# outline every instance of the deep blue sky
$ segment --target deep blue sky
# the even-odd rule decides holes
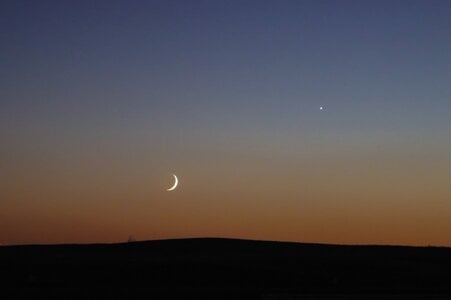
[[[81,198],[90,198],[97,208],[125,182],[136,185],[139,195],[122,191],[124,199],[159,198],[145,183],[162,181],[165,186],[171,172],[182,174],[182,182],[194,182],[183,200],[200,198],[196,183],[215,178],[222,183],[212,184],[210,198],[217,193],[220,204],[238,196],[246,204],[231,205],[231,216],[222,223],[236,222],[235,215],[246,215],[262,186],[273,186],[274,190],[263,192],[266,211],[272,211],[271,200],[287,198],[318,199],[327,207],[337,194],[344,199],[358,199],[355,190],[373,190],[370,202],[378,197],[400,209],[404,206],[397,199],[414,196],[416,205],[429,207],[426,203],[450,198],[451,158],[451,1],[2,1],[0,5],[0,153],[3,157],[4,208],[12,211],[7,226],[13,226],[17,215],[25,214],[38,223],[47,220],[43,213],[57,214],[71,203],[64,195],[75,190],[51,193],[45,187],[59,186],[55,178],[74,184]],[[145,237],[202,235],[204,226],[185,233],[174,228],[141,232]],[[23,186],[47,205],[40,213],[20,211],[31,201],[28,195],[16,196]],[[237,231],[236,235],[280,239],[297,239],[282,226],[279,233]],[[293,179],[286,190],[280,178],[286,172],[289,177],[305,179],[317,188],[305,195]],[[351,235],[333,241],[367,242],[378,241],[396,243],[397,239],[364,239]],[[307,234],[310,240],[330,241],[333,233]],[[451,211],[450,203],[436,207],[424,219],[433,221],[435,211]],[[211,225],[204,232],[220,235],[234,235]],[[94,181],[104,185],[103,198],[91,190]],[[47,203],[50,198],[64,199],[60,210]],[[425,238],[405,238],[406,243],[428,243]],[[33,240],[23,228],[17,241]],[[392,183],[379,186],[377,179],[388,175]],[[165,217],[167,207],[158,207],[153,213]],[[301,204],[287,203],[288,211],[303,208]],[[120,234],[98,235],[97,239],[115,239]],[[49,241],[61,240],[60,234],[49,233]],[[374,219],[391,219],[383,214],[387,204]],[[437,237],[432,242],[451,243],[449,239]],[[321,217],[310,211],[315,222],[322,222]],[[75,233],[72,240],[90,240]],[[257,178],[253,187],[242,188]],[[89,219],[82,211],[76,217]],[[429,234],[440,227],[434,223]],[[396,190],[398,183],[406,193]],[[449,233],[451,225],[449,221],[445,226]],[[190,223],[200,216],[191,216]],[[136,202],[135,209],[143,210]],[[323,186],[324,182],[337,184]]]

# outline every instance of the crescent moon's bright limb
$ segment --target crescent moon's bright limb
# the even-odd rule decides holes
[[[178,179],[176,175],[174,174],[173,174],[175,181],[173,185],[173,186],[166,190],[168,191],[172,191],[177,187],[178,183]]]

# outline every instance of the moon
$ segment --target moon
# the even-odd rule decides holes
[[[178,185],[178,179],[176,175],[174,174],[172,174],[174,178],[175,181],[174,182],[173,186],[168,189],[167,190],[167,191],[171,191],[175,190]]]

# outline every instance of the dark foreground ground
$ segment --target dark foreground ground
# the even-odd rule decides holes
[[[190,299],[194,297],[209,299],[393,299],[451,299],[451,248],[376,246],[345,246],[223,239],[181,239],[112,244],[72,245],[40,245],[0,247],[0,298],[34,298],[41,296],[64,299],[106,298],[123,299],[144,296],[149,299],[156,298],[169,298]]]

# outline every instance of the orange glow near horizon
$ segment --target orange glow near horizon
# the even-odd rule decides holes
[[[8,178],[3,178],[2,193],[3,204],[0,232],[3,244],[32,243],[68,243],[123,242],[132,234],[137,240],[192,237],[226,237],[323,243],[358,244],[450,245],[451,220],[447,213],[451,194],[445,181],[447,169],[440,169],[439,153],[434,161],[419,154],[406,159],[404,154],[394,152],[375,155],[369,151],[366,156],[344,155],[331,150],[330,155],[316,155],[304,160],[285,156],[271,160],[265,159],[267,153],[256,153],[252,157],[242,153],[222,153],[222,159],[215,162],[214,151],[210,149],[186,162],[177,161],[180,186],[173,192],[166,192],[166,187],[172,183],[172,175],[161,167],[148,170],[145,165],[138,166],[134,157],[131,161],[109,161],[99,152],[91,157],[94,161],[85,158],[62,163],[56,159],[53,164],[11,166]]]

